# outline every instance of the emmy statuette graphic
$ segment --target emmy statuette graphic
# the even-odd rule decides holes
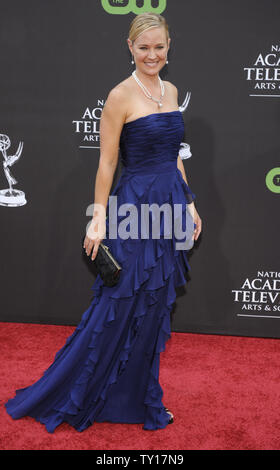
[[[20,142],[17,150],[15,155],[7,155],[7,150],[11,147],[11,142],[8,136],[0,133],[0,150],[4,158],[3,165],[5,175],[9,184],[9,188],[0,190],[0,205],[4,206],[15,207],[21,206],[27,203],[24,191],[14,189],[13,185],[17,184],[17,180],[12,176],[9,169],[20,157],[22,152],[23,146],[23,142]]]
[[[179,152],[179,154],[182,160],[186,159],[191,157],[192,155],[189,144],[182,142],[181,141]],[[187,92],[186,96],[182,105],[180,107],[179,105],[179,109],[183,114],[187,108],[188,107],[191,95],[191,92]]]

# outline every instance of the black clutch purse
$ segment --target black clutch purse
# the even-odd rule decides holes
[[[122,268],[112,255],[109,249],[102,241],[99,245],[97,253],[95,258],[92,262],[95,266],[100,276],[103,281],[105,286],[111,287],[117,284],[119,280]],[[84,238],[83,241],[84,244]]]

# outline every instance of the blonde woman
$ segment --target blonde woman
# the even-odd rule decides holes
[[[18,390],[16,396],[6,403],[7,412],[15,419],[28,415],[43,423],[50,433],[60,424],[65,421],[80,432],[96,422],[129,423],[142,423],[144,430],[162,429],[173,422],[174,414],[162,403],[163,391],[159,382],[159,367],[160,355],[171,335],[170,314],[176,298],[175,288],[186,283],[185,275],[189,267],[187,256],[188,249],[200,235],[202,224],[194,204],[195,196],[188,185],[182,161],[178,154],[184,131],[184,121],[178,108],[177,89],[171,82],[161,80],[159,73],[166,63],[171,40],[165,19],[161,15],[145,13],[135,17],[131,25],[127,42],[135,68],[133,74],[113,88],[108,95],[102,114],[100,130],[101,144],[100,160],[95,183],[94,214],[84,241],[85,252],[94,261],[102,239],[122,268],[119,282],[113,287],[105,286],[99,274],[92,288],[95,294],[79,325],[56,356],[54,361],[37,382],[27,388]],[[111,220],[105,216],[109,206],[109,196],[118,159],[119,147],[123,166],[121,176],[112,194],[117,202],[117,221],[111,224],[116,228],[114,237],[109,230]],[[167,208],[164,217],[169,223],[163,223],[162,213],[151,211],[144,217],[141,209],[154,206]],[[178,220],[182,222],[185,238],[178,249],[178,243],[183,238],[176,235],[174,228]],[[156,236],[148,223],[159,220]],[[133,216],[129,224],[124,223],[128,214],[124,211],[130,211]],[[181,214],[175,211],[175,205],[182,207]],[[170,214],[174,223],[170,225]]]

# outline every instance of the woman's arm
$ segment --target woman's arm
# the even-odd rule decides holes
[[[91,258],[94,260],[97,254],[98,248],[106,233],[106,209],[111,188],[115,171],[118,163],[119,145],[120,134],[126,118],[126,107],[124,93],[120,85],[111,90],[108,96],[102,112],[100,124],[100,155],[99,164],[96,176],[94,196],[94,206],[93,217],[85,238],[84,246],[88,256],[94,246]]]
[[[118,161],[120,135],[126,116],[126,108],[124,104],[124,99],[122,87],[117,87],[110,91],[103,109],[100,122],[100,154],[99,165],[96,177],[95,190],[95,197],[94,202],[96,206],[101,205],[104,209],[104,213],[105,215],[109,195]]]
[[[181,155],[178,155],[177,162],[177,168],[181,171],[182,175],[183,178],[186,183],[188,184],[188,183],[184,167],[182,160],[180,156]]]
[[[195,228],[193,236],[194,240],[197,240],[202,230],[202,221],[195,207],[194,201],[193,201],[188,205],[193,214],[194,223],[196,224],[196,228]],[[178,156],[177,161],[177,167],[181,172],[183,178],[186,183],[187,185],[188,183],[183,163],[181,158],[179,154]],[[178,101],[178,90],[176,86],[172,84],[171,83],[171,88],[173,92],[173,96],[176,104],[179,108]],[[169,83],[171,82],[166,82]]]
[[[189,205],[189,206],[193,212],[192,211],[194,222],[196,225],[193,236],[195,241],[197,240],[202,230],[202,221],[197,211],[193,200]],[[178,154],[177,165],[178,169],[181,171],[184,181],[188,184],[184,167],[181,157]]]

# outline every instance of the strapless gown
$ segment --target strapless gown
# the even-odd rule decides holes
[[[170,416],[164,409],[162,388],[159,382],[160,353],[165,350],[165,343],[171,336],[170,314],[176,298],[176,287],[187,284],[186,273],[190,269],[187,254],[192,245],[191,238],[195,225],[187,208],[196,197],[184,180],[177,166],[177,159],[184,132],[184,122],[180,110],[150,114],[124,124],[120,138],[120,148],[123,167],[120,178],[110,197],[117,196],[117,210],[124,203],[126,208],[133,206],[138,209],[141,222],[140,207],[144,204],[161,206],[167,202],[172,208],[173,217],[175,204],[182,204],[182,229],[187,234],[179,239],[171,230],[167,238],[162,219],[160,223],[160,235],[154,239],[148,229],[149,236],[124,238],[117,233],[115,238],[108,238],[109,216],[106,220],[106,236],[104,241],[123,268],[118,284],[113,287],[106,287],[98,274],[92,287],[93,295],[91,303],[82,316],[79,324],[62,348],[56,353],[53,362],[38,381],[24,389],[17,390],[16,395],[5,404],[7,412],[15,419],[29,415],[45,425],[48,432],[54,432],[55,428],[63,422],[67,422],[78,431],[83,431],[95,422],[130,423],[143,423],[144,430],[156,430],[167,426]],[[188,239],[189,249],[176,249],[176,242]],[[129,215],[120,210],[114,223],[120,224]],[[139,236],[142,223],[136,227]]]

